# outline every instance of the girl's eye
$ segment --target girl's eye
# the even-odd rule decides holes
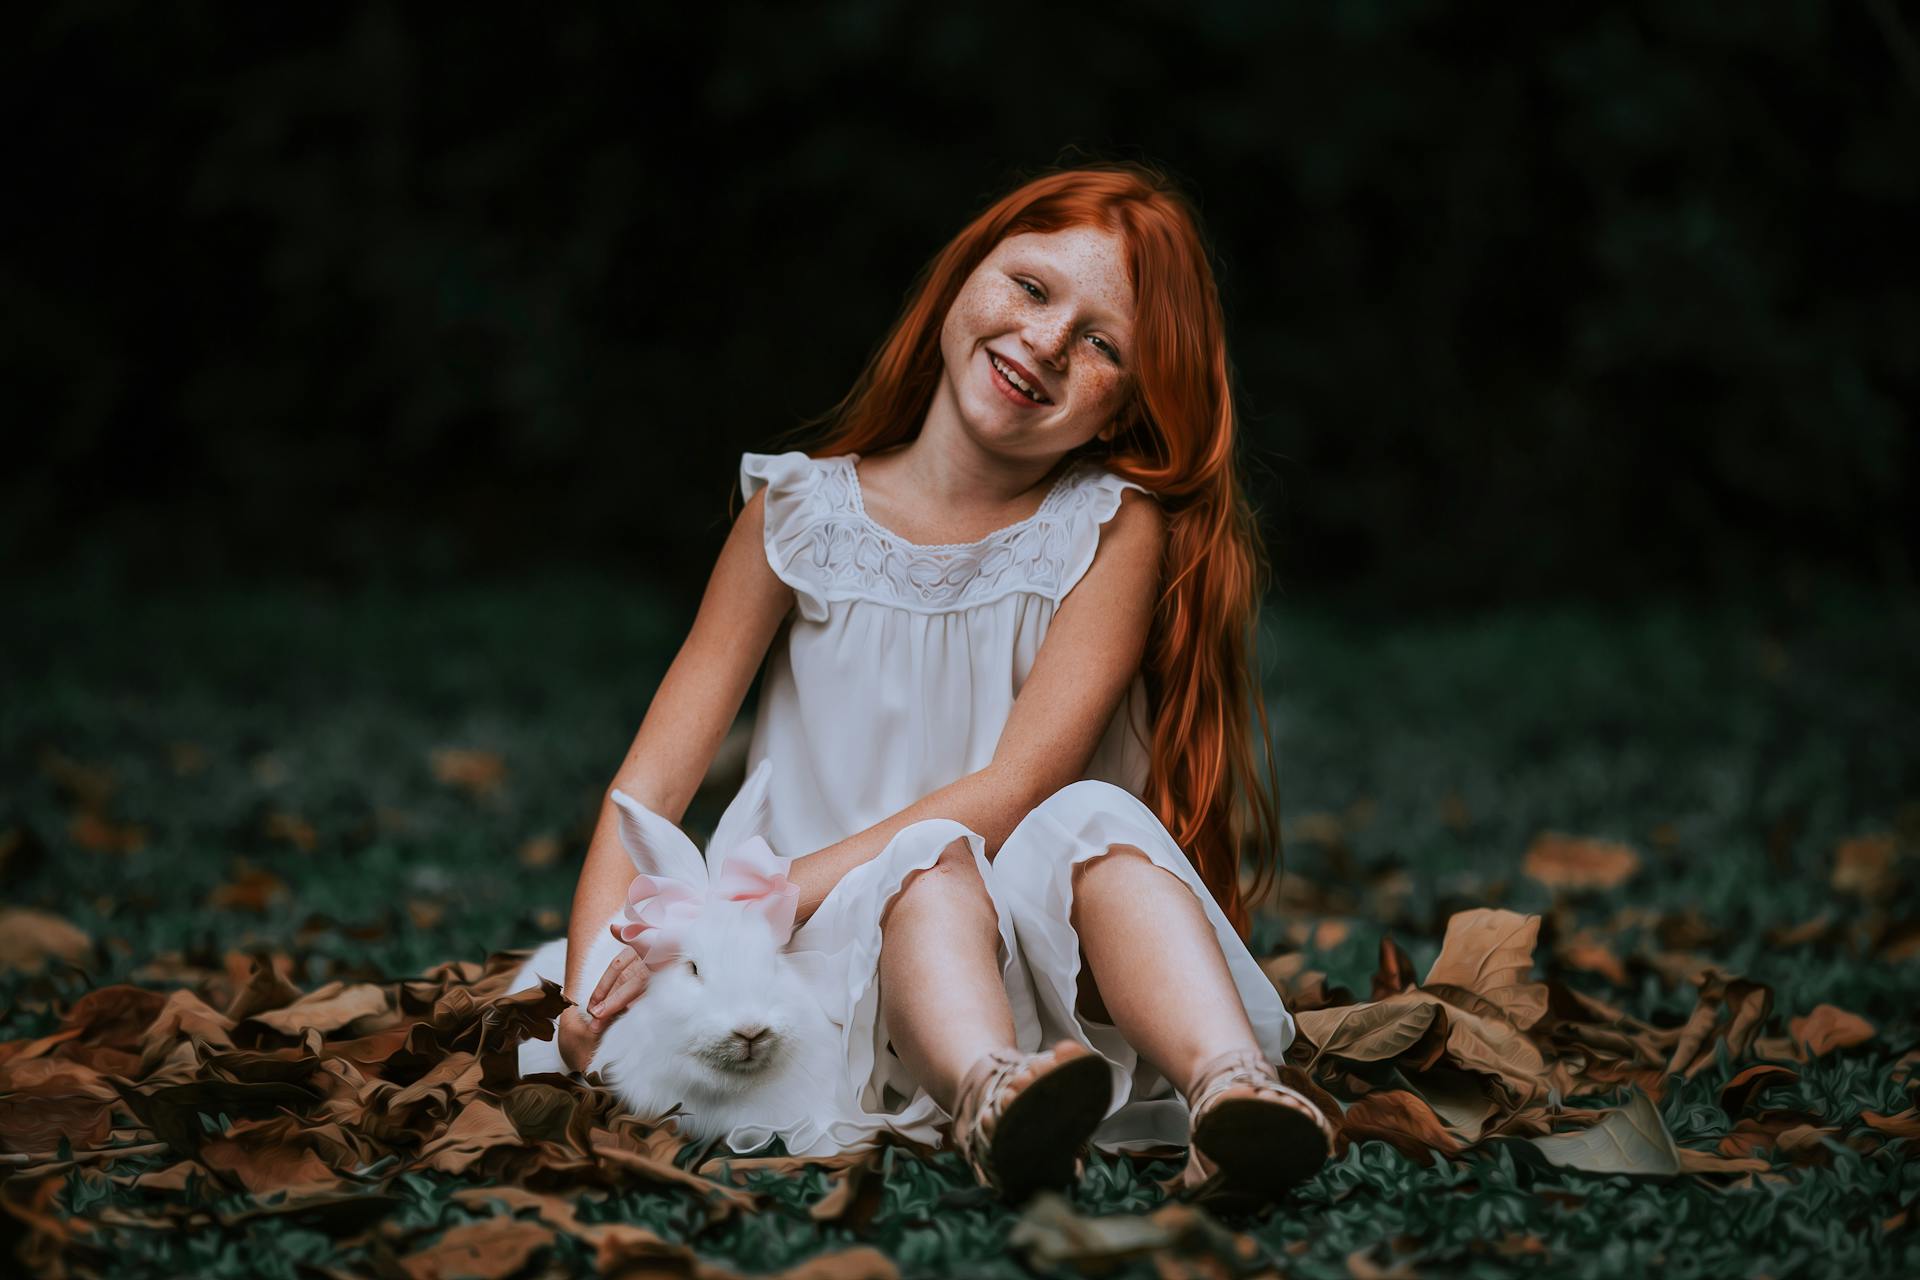
[[[1041,293],[1038,289],[1031,281],[1021,280],[1016,282],[1029,293],[1029,295],[1037,300],[1043,300]]]

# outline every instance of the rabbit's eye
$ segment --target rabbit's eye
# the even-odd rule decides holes
[[[696,962],[689,957],[687,964],[693,976],[698,976],[699,970]]]

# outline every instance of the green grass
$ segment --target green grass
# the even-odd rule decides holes
[[[0,656],[0,829],[19,832],[7,869],[8,900],[53,909],[106,943],[91,982],[122,982],[166,951],[209,957],[252,944],[289,949],[307,986],[341,975],[394,976],[551,937],[543,913],[564,913],[598,792],[622,755],[685,621],[631,581],[577,580],[349,597],[293,587],[184,596],[118,594],[90,585],[17,590]],[[1550,897],[1518,871],[1528,840],[1546,828],[1627,841],[1646,859],[1629,885],[1572,905],[1581,924],[1603,924],[1626,906],[1705,920],[1715,963],[1773,986],[1783,1016],[1834,1002],[1874,1022],[1875,1041],[1813,1063],[1789,1098],[1852,1134],[1860,1112],[1910,1106],[1893,1065],[1915,1042],[1920,963],[1877,960],[1872,929],[1920,917],[1913,858],[1920,841],[1920,642],[1914,608],[1841,592],[1747,607],[1519,608],[1483,616],[1404,623],[1343,617],[1274,601],[1265,644],[1293,874],[1352,899],[1346,936],[1308,959],[1364,997],[1381,933],[1390,931],[1424,967],[1452,910],[1482,904],[1543,911]],[[1502,1149],[1424,1165],[1376,1143],[1357,1147],[1274,1215],[1243,1227],[1298,1275],[1347,1275],[1349,1254],[1476,1274],[1895,1274],[1920,1272],[1920,1227],[1880,1229],[1920,1195],[1920,1170],[1898,1143],[1741,1188],[1543,1171]],[[1015,1214],[975,1196],[952,1155],[924,1163],[900,1156],[868,1234],[812,1223],[803,1207],[824,1190],[818,1174],[775,1181],[777,1211],[728,1222],[694,1239],[702,1254],[751,1271],[791,1264],[825,1248],[863,1241],[884,1249],[906,1274],[1033,1275],[1005,1246]],[[363,1270],[367,1258],[312,1230],[262,1219],[190,1235],[120,1232],[121,1274],[297,1275],[296,1260]],[[1906,877],[1893,894],[1866,905],[1830,886],[1833,848],[1875,830],[1903,835]],[[94,852],[75,841],[66,760],[110,775],[109,816],[147,829],[137,853]],[[1148,1210],[1171,1166],[1099,1160],[1074,1198],[1084,1213]],[[48,980],[0,975],[0,1040],[42,1034],[58,1021],[41,991],[71,1001],[87,984],[71,973]],[[1680,1142],[1708,1146],[1727,1126],[1714,1101],[1726,1064],[1668,1095],[1661,1110]],[[701,1219],[682,1194],[629,1192],[589,1211],[690,1239]],[[445,745],[499,752],[508,770],[497,792],[480,799],[435,780],[428,752]],[[457,1180],[410,1174],[393,1182],[394,1221],[422,1226],[478,1216],[446,1200]],[[258,912],[205,905],[245,862],[290,886]],[[1642,972],[1637,989],[1608,995],[1656,1022],[1684,1017],[1694,994]],[[1827,911],[1845,927],[1815,946],[1773,947],[1764,933]],[[1391,871],[1406,879],[1391,920],[1371,912],[1369,888]],[[542,834],[562,840],[556,864],[526,867],[515,851]],[[312,849],[272,834],[275,813],[311,824]],[[1256,954],[1281,948],[1289,920],[1258,921]],[[1653,942],[1650,923],[1615,930],[1623,954]],[[1339,815],[1340,840],[1325,836],[1307,814]],[[428,928],[415,925],[408,903],[444,909]],[[704,796],[688,825],[710,821],[723,797]],[[1143,1260],[1113,1274],[1156,1275]]]

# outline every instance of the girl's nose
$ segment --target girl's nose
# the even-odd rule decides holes
[[[1036,358],[1056,369],[1060,368],[1071,333],[1071,322],[1064,320],[1054,324],[1038,323],[1031,328],[1028,335],[1029,344]]]

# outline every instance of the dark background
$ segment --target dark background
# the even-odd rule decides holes
[[[1920,319],[1911,252],[1920,206],[1920,54],[1895,2],[1555,6],[1129,2],[1061,11],[882,4],[551,7],[57,4],[15,23],[8,72],[13,160],[0,218],[0,342],[11,406],[0,528],[15,569],[84,569],[128,582],[409,582],[580,568],[637,575],[690,602],[723,535],[740,450],[766,448],[842,396],[902,301],[913,272],[989,199],[1055,159],[1136,156],[1168,166],[1198,199],[1219,259],[1250,468],[1282,591],[1426,609],[1570,596],[1790,591],[1812,578],[1910,586]]]

